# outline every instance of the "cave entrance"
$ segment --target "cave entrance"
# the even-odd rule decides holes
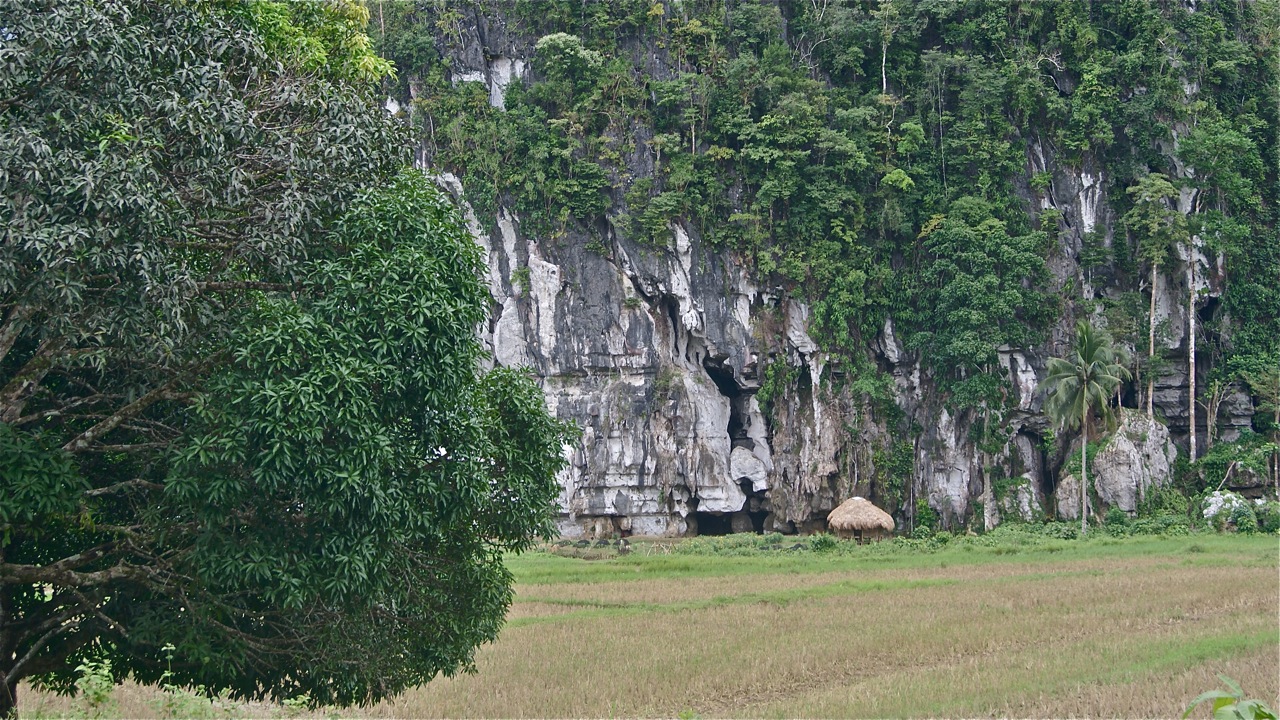
[[[771,510],[767,489],[755,492],[752,482],[746,478],[738,478],[737,482],[746,499],[741,509],[733,513],[698,513],[698,535],[722,535],[751,532],[763,535]],[[702,365],[707,375],[715,384],[720,394],[729,400],[729,416],[726,428],[732,447],[753,450],[755,443],[749,435],[749,404],[752,394],[743,391],[735,378],[735,369],[726,363],[728,355],[709,356],[702,359]]]
[[[695,512],[694,516],[697,524],[697,535],[702,536],[724,536],[732,533],[732,523],[730,514],[705,512]]]
[[[727,427],[727,431],[733,447],[754,448],[754,443],[748,435],[747,422],[743,419],[747,417],[750,394],[744,392],[735,379],[735,370],[726,364],[727,357],[708,357],[702,360],[703,367],[708,376],[715,384],[720,394],[730,400],[730,414]]]
[[[739,486],[746,498],[741,513],[750,523],[751,531],[757,534],[763,534],[765,530],[765,524],[771,510],[771,504],[769,500],[767,490],[758,492],[754,491],[750,480],[740,479]],[[744,524],[740,521],[740,527]]]
[[[714,358],[709,356],[704,358],[702,364],[709,377],[713,380],[722,395],[731,399],[741,396],[741,391],[734,377],[734,370],[725,364],[726,357],[720,357]]]

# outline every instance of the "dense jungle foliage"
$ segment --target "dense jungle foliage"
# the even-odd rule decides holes
[[[866,345],[891,316],[899,339],[922,358],[955,407],[988,408],[997,415],[1009,392],[996,367],[998,347],[1037,345],[1058,321],[1101,316],[1116,339],[1131,348],[1139,387],[1160,364],[1146,359],[1151,270],[1181,278],[1192,243],[1205,258],[1222,257],[1221,276],[1202,260],[1197,270],[1222,288],[1221,302],[1199,340],[1210,345],[1215,375],[1227,380],[1275,366],[1280,352],[1280,244],[1276,243],[1277,4],[1273,2],[1043,2],[899,0],[766,2],[723,0],[583,2],[579,0],[489,0],[373,4],[373,41],[401,69],[399,93],[417,97],[411,110],[431,166],[459,174],[482,222],[502,203],[517,212],[528,235],[557,238],[573,226],[596,236],[602,253],[612,231],[659,247],[670,241],[670,224],[678,219],[715,248],[742,256],[763,280],[792,287],[811,302],[822,341],[863,391],[883,398],[889,389],[870,365]],[[463,80],[451,65],[475,16],[529,44],[530,73],[507,89],[504,109],[492,107],[486,84]],[[1055,188],[1087,176],[1105,184],[1111,221],[1077,229],[1055,204]],[[1077,277],[1053,277],[1054,262],[1079,264]]]

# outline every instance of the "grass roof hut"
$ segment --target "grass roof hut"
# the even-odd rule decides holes
[[[891,536],[895,527],[894,519],[886,512],[862,497],[855,497],[848,499],[828,514],[828,525],[840,538],[857,540],[859,544]]]

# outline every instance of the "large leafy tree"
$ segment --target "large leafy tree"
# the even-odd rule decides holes
[[[1045,411],[1059,425],[1066,428],[1081,427],[1081,489],[1080,506],[1082,535],[1087,532],[1087,453],[1089,420],[1096,409],[1106,409],[1106,402],[1118,385],[1129,376],[1120,353],[1112,344],[1110,337],[1083,320],[1077,324],[1075,341],[1067,358],[1051,358],[1048,363],[1046,376],[1041,385],[1047,389]]]
[[[499,556],[549,532],[567,428],[547,414],[538,386],[510,369],[478,373],[482,351],[474,329],[487,310],[480,251],[449,204],[416,172],[369,199],[337,226],[337,235],[350,249],[342,257],[313,264],[302,282],[301,301],[285,295],[264,299],[237,339],[233,362],[212,378],[196,409],[193,428],[168,476],[160,525],[168,532],[162,550],[189,553],[161,564],[186,590],[187,603],[176,606],[169,597],[132,599],[126,612],[139,618],[126,645],[142,650],[180,636],[191,658],[210,658],[187,667],[191,682],[219,684],[247,696],[266,686],[283,695],[306,692],[317,702],[345,704],[372,700],[469,665],[476,645],[494,639],[509,602],[511,581]],[[138,610],[155,603],[155,621]],[[173,622],[179,606],[187,623]]]
[[[1000,396],[996,372],[1000,346],[1029,346],[1056,313],[1056,306],[1040,288],[1048,274],[1044,258],[1047,238],[1043,231],[1011,236],[1004,222],[992,216],[992,205],[975,197],[964,197],[951,204],[949,214],[935,216],[922,228],[917,260],[922,269],[917,284],[906,287],[913,309],[899,315],[922,329],[909,335],[906,344],[954,374],[953,391],[958,405],[972,407],[996,402]]]
[[[409,156],[404,133],[361,84],[386,72],[359,31],[363,11],[351,4],[0,1],[0,477],[0,717],[12,712],[18,681],[35,676],[58,688],[70,687],[70,669],[92,654],[143,681],[158,681],[171,642],[173,678],[247,696],[311,695],[317,702],[363,703],[467,664],[476,644],[493,637],[510,592],[498,555],[546,529],[564,428],[547,417],[535,387],[512,373],[481,375],[474,329],[488,300],[477,278],[480,256],[445,202],[420,179],[396,178]]]

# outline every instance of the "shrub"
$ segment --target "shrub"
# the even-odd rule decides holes
[[[1154,516],[1140,517],[1132,523],[1131,530],[1135,534],[1188,535],[1191,530],[1189,522],[1185,514],[1162,513]]]
[[[604,57],[598,52],[586,48],[578,36],[558,32],[543,37],[535,44],[535,68],[552,80],[565,80],[584,86],[594,83],[604,63]]]
[[[1223,530],[1232,517],[1238,507],[1247,505],[1247,501],[1236,493],[1229,491],[1214,491],[1205,497],[1202,502],[1202,514],[1204,519],[1212,523],[1215,529]]]
[[[1139,517],[1152,517],[1164,514],[1173,514],[1188,515],[1190,504],[1188,498],[1174,487],[1163,487],[1151,490],[1140,504],[1138,510]]]
[[[113,715],[115,711],[115,702],[113,698],[115,682],[110,659],[87,660],[76,667],[79,676],[74,685],[80,697],[80,704],[85,717],[95,718]]]
[[[1238,532],[1249,534],[1256,533],[1260,527],[1252,503],[1245,502],[1234,507],[1231,512],[1230,516],[1230,520]]]
[[[1207,691],[1193,700],[1182,716],[1184,720],[1202,703],[1212,700],[1213,718],[1237,718],[1241,720],[1277,720],[1277,715],[1270,707],[1260,700],[1248,699],[1240,685],[1230,677],[1220,674],[1218,676],[1227,687],[1229,691],[1213,690]]]
[[[1131,527],[1131,521],[1127,513],[1119,507],[1113,506],[1107,512],[1105,516],[1105,527],[1109,533],[1119,535],[1125,535],[1129,534]]]
[[[938,522],[938,515],[928,504],[924,499],[917,500],[915,519],[917,529],[922,528],[926,528],[931,530],[937,526]]]
[[[1259,530],[1266,533],[1271,533],[1280,532],[1280,502],[1276,501],[1270,501],[1261,503],[1255,507],[1255,512]]]
[[[816,552],[829,552],[837,547],[838,542],[834,536],[825,533],[813,536],[810,540],[810,548]]]
[[[690,538],[675,545],[672,551],[677,554],[700,555],[747,556],[782,551],[782,543],[786,538],[781,533],[774,533],[759,535],[752,533],[739,533],[722,536],[702,536]]]
[[[1052,522],[1046,524],[1040,529],[1040,533],[1048,537],[1063,540],[1073,540],[1077,538],[1080,529],[1073,523],[1066,523]]]

